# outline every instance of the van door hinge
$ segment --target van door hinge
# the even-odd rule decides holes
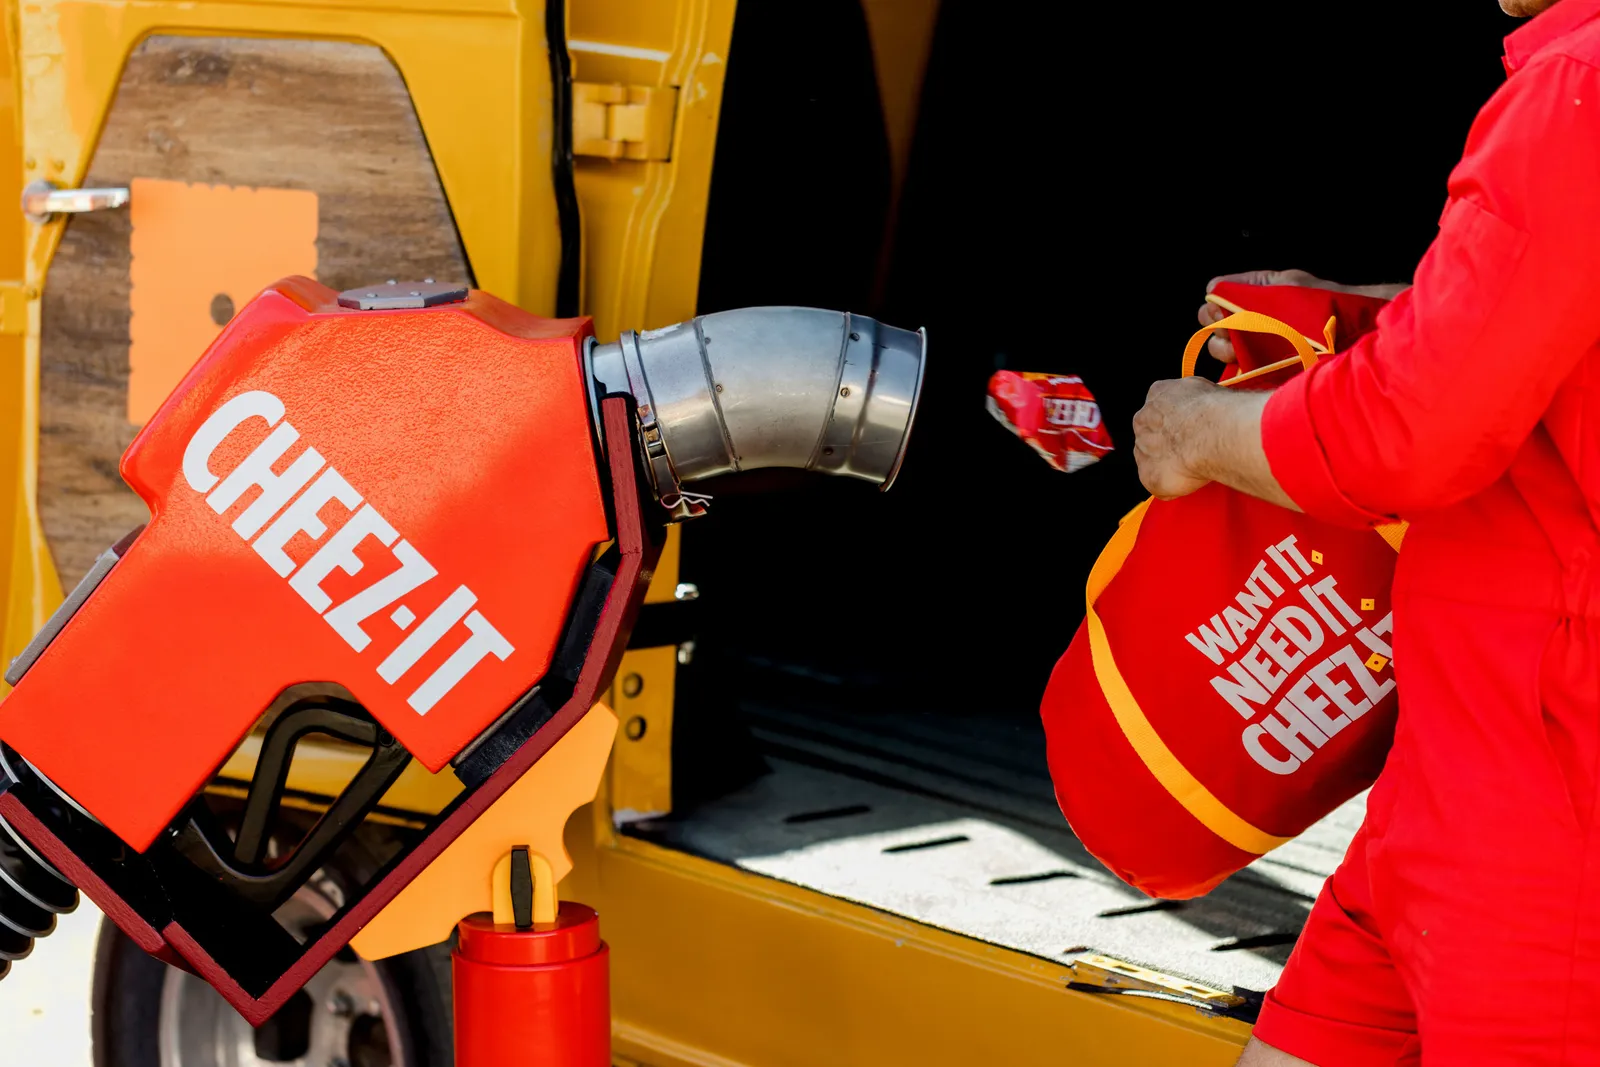
[[[577,82],[573,84],[573,150],[575,155],[606,158],[614,160],[663,161],[669,159],[678,91],[677,87],[651,87]]]

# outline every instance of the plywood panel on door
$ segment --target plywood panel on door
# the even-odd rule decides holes
[[[72,586],[104,547],[147,518],[145,506],[121,481],[116,464],[143,420],[230,315],[260,288],[286,272],[310,273],[337,290],[391,278],[471,279],[451,214],[401,74],[378,47],[344,42],[164,36],[147,39],[130,56],[84,185],[133,186],[134,208],[78,216],[71,221],[50,269],[43,295],[40,386],[39,501],[41,520],[64,586]]]

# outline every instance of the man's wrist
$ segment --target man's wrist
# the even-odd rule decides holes
[[[1184,469],[1194,477],[1208,481],[1219,480],[1224,450],[1221,446],[1227,432],[1224,426],[1230,416],[1230,403],[1234,398],[1230,391],[1223,387],[1213,387],[1198,398],[1188,411],[1188,424],[1183,428],[1182,439],[1184,443],[1182,458]]]
[[[1190,423],[1184,435],[1186,446],[1183,456],[1185,469],[1196,478],[1219,482],[1247,492],[1257,492],[1255,483],[1260,480],[1255,468],[1260,465],[1262,412],[1271,392],[1215,387],[1200,398],[1190,411]]]

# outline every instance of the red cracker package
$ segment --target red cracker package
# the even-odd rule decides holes
[[[1030,446],[1054,468],[1067,472],[1076,471],[1095,462],[1114,448],[1093,395],[1078,376],[1004,371],[996,372],[989,381],[987,407],[994,416]]]

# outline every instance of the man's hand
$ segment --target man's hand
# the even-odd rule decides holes
[[[1198,377],[1154,382],[1147,395],[1146,405],[1134,416],[1135,443],[1134,454],[1142,483],[1155,497],[1166,500],[1185,496],[1215,481],[1292,510],[1299,510],[1275,479],[1261,442],[1261,420],[1270,392],[1238,391],[1220,387]]]
[[[1206,292],[1210,293],[1220,282],[1231,282],[1256,286],[1290,285],[1374,297],[1387,300],[1392,299],[1409,286],[1409,283],[1355,286],[1326,281],[1300,269],[1283,271],[1255,271],[1219,276],[1207,283]],[[1207,350],[1213,357],[1224,363],[1233,363],[1237,357],[1225,330],[1210,336]],[[1208,302],[1202,304],[1197,314],[1202,326],[1210,325],[1226,317],[1230,313]]]
[[[1200,377],[1156,382],[1149,390],[1145,405],[1134,417],[1135,442],[1134,454],[1142,483],[1158,499],[1173,499],[1187,495],[1214,481],[1287,508],[1299,510],[1277,482],[1261,444],[1261,417],[1270,393],[1255,390],[1235,391],[1216,386]],[[1217,277],[1208,282],[1207,293],[1224,281],[1256,286],[1292,285],[1393,300],[1408,284],[1352,286],[1326,281],[1301,270],[1248,272]],[[1210,337],[1207,350],[1221,362],[1234,362],[1236,352],[1223,331]],[[1227,316],[1226,310],[1206,302],[1197,313],[1202,326],[1214,324]]]
[[[1157,381],[1150,387],[1145,404],[1132,420],[1136,436],[1134,454],[1142,484],[1158,499],[1174,499],[1196,491],[1213,480],[1196,468],[1194,456],[1207,410],[1219,388],[1203,378],[1190,377],[1184,379]]]

